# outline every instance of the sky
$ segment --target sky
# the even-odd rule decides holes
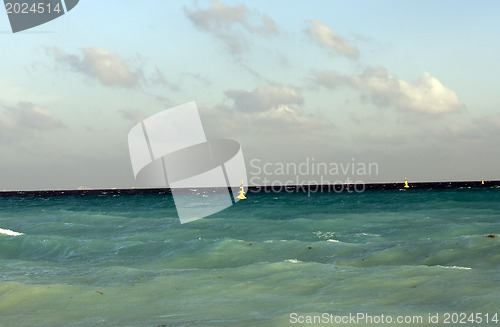
[[[263,184],[265,176],[270,181],[290,181],[367,182],[436,181],[476,180],[499,180],[500,146],[500,41],[500,3],[496,1],[305,1],[173,1],[81,0],[73,10],[50,22],[19,33],[12,33],[6,12],[0,14],[0,190],[26,190],[128,187],[137,187],[131,167],[127,138],[129,130],[143,119],[169,108],[192,101],[196,101],[207,138],[231,138],[240,142],[246,162],[250,185]],[[329,170],[318,175],[313,166],[320,163],[325,164]],[[307,167],[297,173],[290,167]]]

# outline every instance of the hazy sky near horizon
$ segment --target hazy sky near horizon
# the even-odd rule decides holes
[[[312,161],[330,164],[378,164],[378,172],[359,176],[329,176],[330,180],[342,181],[348,178],[368,182],[416,181],[430,181],[500,179],[500,100],[498,89],[500,82],[500,3],[496,1],[291,1],[172,1],[82,0],[72,11],[55,20],[29,30],[12,34],[5,10],[0,16],[0,189],[15,190],[127,187],[135,186],[127,145],[127,133],[141,119],[180,104],[196,101],[207,137],[233,138],[241,143],[247,165],[249,176],[256,172],[255,165]]]

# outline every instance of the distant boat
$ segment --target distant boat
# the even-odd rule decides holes
[[[22,233],[16,232],[11,230],[5,229],[1,229],[0,227],[0,234],[2,234],[10,236],[19,236],[24,234]]]

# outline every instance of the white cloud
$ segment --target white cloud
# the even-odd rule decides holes
[[[466,107],[459,99],[456,93],[442,84],[439,80],[428,73],[424,73],[422,77],[416,82],[409,82],[388,74],[387,70],[382,67],[373,68],[368,67],[361,75],[341,75],[334,71],[312,71],[312,80],[317,84],[330,89],[334,88],[340,85],[346,85],[361,92],[362,96],[370,101],[378,107],[393,107],[405,111],[429,114],[442,114],[460,111]]]
[[[375,69],[371,68],[366,69],[362,75],[348,77],[347,80],[350,86],[364,93],[369,96],[374,104],[381,107],[388,106],[392,106],[399,109],[430,114],[438,114],[456,112],[461,110],[466,107],[458,98],[455,92],[447,88],[436,78],[426,73],[417,81],[413,83],[402,80],[388,74],[385,68],[380,67]]]
[[[80,56],[69,54],[56,47],[47,47],[46,52],[60,62],[67,64],[75,71],[87,74],[87,75],[98,79],[103,85],[113,86],[132,87],[137,85],[143,77],[143,73],[141,69],[137,69],[133,70],[127,62],[117,55],[105,49],[97,47],[93,47],[81,49],[82,55]]]
[[[132,72],[123,59],[105,49],[95,47],[83,49],[83,59],[82,63],[88,73],[97,77],[104,85],[118,85],[130,87],[138,83],[141,74],[137,72]]]
[[[248,9],[245,5],[241,4],[231,6],[217,0],[213,0],[210,7],[206,9],[192,9],[185,8],[184,11],[189,20],[198,28],[208,32],[224,42],[232,54],[238,54],[247,49],[247,41],[244,35],[244,31],[265,36],[275,35],[279,33],[273,20],[267,15]]]
[[[339,54],[344,56],[352,60],[358,59],[359,55],[359,50],[355,47],[350,44],[349,41],[340,36],[336,35],[331,28],[330,28],[322,22],[318,20],[310,20],[306,22],[308,25],[305,31],[305,33],[317,43],[321,46],[326,47],[334,51]]]
[[[304,101],[297,88],[285,85],[269,85],[267,86],[260,87],[250,92],[242,90],[229,90],[225,92],[226,96],[234,101],[234,105],[233,108],[238,111],[251,112],[259,112],[268,111],[282,107],[293,105],[301,105]]]

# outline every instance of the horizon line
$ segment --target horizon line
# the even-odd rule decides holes
[[[147,192],[147,193],[164,191],[170,193],[173,188],[167,187],[132,187],[126,188],[119,188],[115,187],[105,188],[101,188],[79,187],[75,189],[60,189],[30,190],[0,190],[0,195],[44,194],[42,193],[64,194],[68,193],[72,194],[105,192],[110,193],[132,192],[136,193]],[[253,185],[247,186],[248,190],[287,189],[293,189],[328,188],[334,188],[342,187],[348,190],[352,187],[363,185],[364,189],[371,190],[376,190],[397,189],[403,187],[405,183],[404,181],[401,182],[389,182],[367,183],[358,182],[326,184],[289,184],[267,185]],[[500,187],[500,180],[484,180],[484,185],[482,180],[468,180],[464,181],[418,181],[414,182],[408,181],[410,188],[415,188],[419,189],[426,188],[448,188],[467,187],[496,186]],[[217,189],[226,189],[229,187],[192,187],[188,188],[182,188],[182,190]]]

